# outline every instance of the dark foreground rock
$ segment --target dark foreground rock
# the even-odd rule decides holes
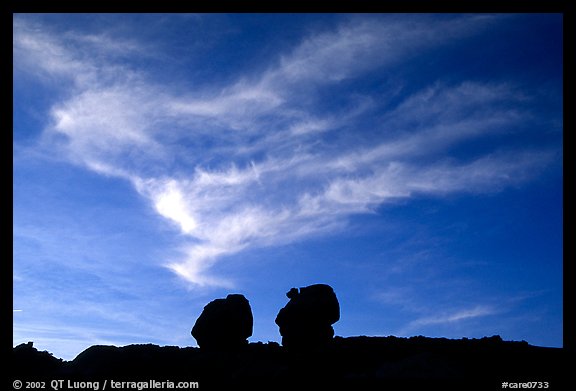
[[[252,335],[253,329],[253,316],[249,302],[242,294],[230,294],[224,299],[216,299],[206,305],[203,310],[192,329],[191,333],[200,347],[205,350],[226,351],[239,349],[248,344],[247,339]]]
[[[322,347],[330,343],[334,335],[334,331],[332,325],[340,319],[340,312],[339,303],[332,287],[325,284],[314,284],[300,289],[292,288],[286,295],[290,300],[279,312],[275,320],[282,337],[282,345],[291,349],[306,350],[312,347]]]
[[[233,352],[206,351],[198,348],[149,345],[109,346],[91,346],[71,361],[64,361],[51,357],[47,352],[39,352],[31,346],[14,348],[12,379],[65,379],[69,378],[91,381],[102,379],[137,381],[162,380],[198,382],[200,389],[218,389],[231,386],[242,387],[247,386],[274,389],[296,386],[304,389],[320,386],[325,389],[330,386],[348,386],[354,389],[380,389],[385,386],[401,387],[405,389],[415,386],[437,384],[447,388],[500,390],[502,382],[547,382],[549,389],[561,389],[568,367],[567,353],[562,349],[531,346],[525,342],[505,342],[498,337],[452,340],[441,338],[351,337],[345,338],[335,337],[329,345],[304,352],[287,350],[276,343],[250,343],[241,350]]]

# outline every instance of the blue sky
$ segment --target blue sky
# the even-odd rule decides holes
[[[325,282],[333,286],[341,304],[341,319],[334,327],[337,335],[419,335],[454,338],[495,335],[545,346],[562,346],[562,15],[553,14],[171,14],[15,14],[14,20],[13,242],[14,344],[32,340],[38,348],[69,360],[91,344],[155,343],[162,345],[195,346],[189,331],[206,303],[229,293],[243,293],[250,301],[255,319],[253,341],[280,341],[274,319],[290,288]]]

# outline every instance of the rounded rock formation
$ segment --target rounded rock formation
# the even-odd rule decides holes
[[[253,316],[249,302],[242,294],[230,294],[224,299],[216,299],[206,305],[193,327],[191,333],[196,340],[201,349],[208,350],[236,350],[248,344],[247,338],[252,335],[253,329]]]
[[[279,327],[283,346],[288,348],[305,349],[327,345],[332,340],[334,333],[332,325],[340,319],[339,303],[331,286],[323,284],[317,284],[300,288],[293,288],[286,294],[290,301],[279,312],[275,321]]]

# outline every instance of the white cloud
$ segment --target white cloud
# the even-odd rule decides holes
[[[382,304],[399,309],[406,314],[406,323],[393,332],[397,335],[408,335],[420,332],[427,328],[432,328],[455,331],[459,329],[462,322],[474,321],[480,318],[497,315],[504,315],[510,312],[512,308],[507,301],[501,298],[489,300],[485,298],[480,302],[477,298],[450,290],[442,293],[440,297],[431,292],[423,295],[418,292],[422,280],[418,279],[418,285],[404,281],[402,285],[397,285],[391,280],[386,289],[375,293],[373,299]],[[419,270],[419,275],[423,274],[423,270]],[[499,301],[498,305],[490,304],[496,302]],[[452,277],[451,282],[455,282]]]
[[[224,278],[209,275],[208,271],[218,257],[234,251],[236,249],[227,249],[219,248],[213,245],[206,246],[196,246],[192,247],[185,253],[185,257],[176,261],[167,263],[166,266],[180,277],[200,288],[209,286],[230,288],[234,286],[233,282]]]
[[[425,326],[442,324],[446,324],[493,315],[498,313],[497,309],[490,306],[478,305],[471,308],[464,309],[437,315],[422,317],[410,322],[407,329],[413,330],[413,329]]]
[[[332,125],[332,121],[325,119],[310,119],[302,121],[296,124],[290,128],[290,132],[294,135],[300,135],[310,133],[322,132],[328,130]]]
[[[23,70],[45,81],[59,85],[64,81],[72,83],[73,87],[84,89],[113,84],[120,79],[126,81],[137,77],[137,73],[131,69],[113,62],[119,58],[134,55],[142,57],[150,57],[157,53],[144,43],[104,34],[81,34],[71,31],[60,33],[48,29],[46,25],[37,23],[15,16],[13,22],[13,38],[14,70],[19,71]]]
[[[367,105],[353,105],[339,112],[321,114],[299,101],[303,86],[320,87],[363,75],[365,71],[392,65],[445,42],[446,36],[470,34],[495,18],[466,16],[431,25],[422,17],[409,23],[401,16],[386,21],[353,21],[334,30],[311,36],[266,71],[218,90],[181,93],[160,88],[129,66],[114,62],[112,54],[128,45],[131,53],[140,53],[135,43],[116,44],[106,35],[58,37],[21,23],[15,26],[15,58],[22,63],[39,68],[53,77],[72,80],[75,86],[67,98],[52,108],[53,124],[45,131],[49,148],[57,145],[70,159],[102,174],[119,176],[130,181],[162,217],[174,223],[187,243],[179,260],[165,260],[165,265],[185,280],[200,286],[229,286],[234,282],[210,275],[211,268],[221,258],[255,246],[278,245],[343,228],[350,214],[372,212],[376,206],[391,200],[421,194],[488,191],[529,178],[548,158],[545,153],[506,151],[476,157],[466,162],[443,157],[456,145],[505,130],[527,119],[527,113],[501,108],[523,98],[509,86],[468,82],[454,86],[438,83],[405,99],[369,127],[354,122],[366,110],[382,109],[375,99],[366,98]],[[83,55],[82,44],[105,47],[106,54],[94,60]],[[354,138],[354,131],[371,133],[370,145]],[[332,141],[327,135],[336,136],[348,132],[348,138]]]
[[[197,223],[186,205],[185,196],[179,189],[175,181],[170,181],[167,185],[165,190],[159,193],[154,195],[153,202],[158,213],[165,217],[178,223],[183,233],[188,234],[192,233],[197,227]]]
[[[80,82],[92,76],[95,70],[91,64],[85,64],[62,46],[59,42],[50,35],[46,34],[42,30],[41,26],[33,26],[21,21],[17,17],[14,21],[13,48],[15,63],[15,71],[26,70],[37,76],[42,76],[51,78],[56,77],[69,77],[74,75]]]
[[[170,103],[169,108],[177,115],[182,115],[204,117],[210,118],[214,120],[236,129],[250,130],[250,123],[245,120],[252,120],[261,113],[269,111],[276,108],[282,103],[283,99],[275,92],[270,88],[241,81],[229,88],[222,91],[215,96],[197,98],[197,97],[177,99]]]
[[[279,66],[265,75],[265,82],[275,85],[296,83],[313,81],[314,85],[321,83],[332,83],[355,77],[360,73],[383,66],[390,66],[422,50],[426,50],[446,43],[446,37],[455,36],[462,38],[478,31],[498,19],[498,16],[465,16],[458,18],[449,18],[442,21],[436,20],[432,23],[423,15],[412,17],[408,23],[404,15],[388,15],[383,18],[372,18],[356,19],[340,26],[336,30],[316,34],[305,40],[289,54],[282,57]]]

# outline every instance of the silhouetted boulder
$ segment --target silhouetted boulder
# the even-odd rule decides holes
[[[248,300],[242,294],[230,294],[224,299],[216,299],[206,305],[191,331],[192,336],[195,338],[200,348],[208,350],[236,350],[248,344],[247,338],[251,336],[253,331],[253,318],[251,308]]]
[[[283,346],[290,348],[304,349],[322,346],[328,344],[334,336],[332,325],[340,319],[340,310],[338,300],[331,286],[323,284],[316,284],[298,289],[293,288],[286,294],[290,301],[279,312],[275,321],[279,327]]]

